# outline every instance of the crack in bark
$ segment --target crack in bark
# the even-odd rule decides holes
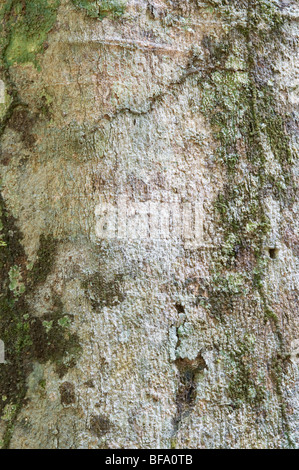
[[[249,71],[246,69],[242,69],[228,68],[216,66],[211,66],[209,67],[190,67],[181,77],[176,80],[171,81],[165,88],[158,93],[149,97],[146,103],[143,107],[147,106],[147,109],[133,109],[127,106],[119,109],[113,114],[106,114],[99,119],[105,118],[111,121],[116,119],[120,115],[128,113],[134,116],[143,116],[148,114],[153,111],[153,109],[157,101],[162,100],[164,96],[166,96],[171,88],[182,85],[190,76],[197,75],[201,73],[211,73],[215,71],[225,71],[235,73],[246,73]]]
[[[177,409],[173,421],[173,427],[172,438],[175,437],[180,427],[182,420],[186,417],[190,415],[196,403],[198,375],[203,373],[204,369],[207,369],[207,365],[201,353],[200,352],[194,360],[190,360],[187,358],[178,358],[175,362],[179,375],[179,382],[176,397],[176,403]]]

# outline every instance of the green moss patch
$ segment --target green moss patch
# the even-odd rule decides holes
[[[37,65],[36,55],[43,51],[43,45],[47,38],[48,34],[55,24],[57,11],[60,1],[58,0],[31,0],[25,2],[21,0],[12,0],[7,2],[2,8],[1,12],[2,20],[5,24],[5,28],[7,33],[6,43],[3,52],[5,62],[9,66],[15,63],[22,63],[31,62]]]
[[[270,322],[277,341],[278,358],[285,357],[283,337],[279,325],[279,319],[272,304],[272,298],[266,288],[266,281],[269,263],[274,262],[265,252],[265,244],[271,230],[271,223],[266,214],[264,198],[270,196],[284,207],[291,207],[294,199],[294,183],[292,179],[293,154],[285,123],[292,121],[291,116],[284,115],[283,106],[278,103],[273,84],[275,77],[272,63],[279,46],[284,39],[283,25],[284,20],[277,2],[268,0],[212,0],[208,2],[223,19],[226,33],[221,41],[217,43],[211,38],[205,37],[202,45],[209,53],[211,64],[209,72],[200,74],[198,82],[202,98],[201,110],[211,126],[218,146],[214,159],[226,171],[227,183],[215,201],[215,215],[223,241],[223,245],[213,252],[211,262],[212,275],[210,284],[206,288],[208,298],[199,295],[198,303],[206,307],[213,316],[222,322],[225,334],[228,326],[227,315],[247,310],[249,301],[261,322]],[[231,345],[232,339],[228,337],[231,350],[223,352],[227,359],[228,395],[234,408],[260,406],[265,402],[266,393],[263,377],[258,376],[259,366],[253,345],[247,338]],[[291,446],[288,436],[289,429],[283,394],[283,378],[287,371],[276,358],[270,366],[270,375],[274,384],[281,412],[282,431],[286,443]],[[269,159],[274,163],[275,171],[268,169]],[[240,60],[240,45],[242,45],[242,60]]]
[[[85,10],[85,11],[88,16],[102,20],[107,17],[110,17],[116,19],[121,17],[125,13],[126,7],[126,2],[121,0],[100,0],[96,1],[90,0],[72,0],[73,4],[78,8]]]
[[[0,416],[7,424],[3,447],[8,447],[13,430],[14,422],[23,403],[27,389],[27,378],[31,371],[33,363],[37,361],[43,363],[50,361],[55,364],[57,372],[61,378],[76,362],[81,353],[81,347],[77,335],[71,332],[72,317],[65,313],[60,299],[56,298],[52,309],[41,318],[34,316],[27,301],[27,294],[33,295],[37,287],[45,281],[53,266],[57,244],[51,237],[41,237],[37,260],[30,273],[27,268],[27,261],[21,241],[22,236],[17,227],[14,219],[7,210],[4,201],[0,197],[1,229],[0,233],[2,244],[0,248],[0,337],[5,345],[5,355],[6,363],[1,365],[0,372],[1,393],[5,400],[0,401]]]
[[[245,335],[243,342],[238,342],[234,350],[229,352],[228,368],[229,382],[227,390],[227,393],[232,403],[233,407],[238,408],[247,403],[252,406],[260,406],[266,398],[266,392],[265,381],[263,377],[258,377],[253,375],[255,370],[259,371],[260,369],[257,359],[254,353],[254,340],[252,336],[248,335],[247,338]]]

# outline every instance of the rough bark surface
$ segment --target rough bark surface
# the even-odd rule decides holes
[[[5,363],[0,363],[0,439],[2,448],[280,448],[299,447],[298,357],[299,353],[298,298],[298,125],[298,3],[291,0],[148,0],[29,0],[1,0],[1,70],[0,93],[1,140],[0,337],[5,347]]]

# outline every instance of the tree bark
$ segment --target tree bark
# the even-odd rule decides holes
[[[0,327],[0,439],[2,448],[289,448],[298,446],[298,374],[299,338],[298,315],[298,74],[298,3],[291,0],[148,0],[29,0],[1,0],[1,72],[0,91],[1,151],[0,262],[1,266]]]

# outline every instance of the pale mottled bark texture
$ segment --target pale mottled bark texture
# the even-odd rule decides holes
[[[298,310],[298,125],[298,2],[290,0],[126,0],[1,0],[1,69],[0,94],[1,140],[0,339],[5,343],[5,363],[0,364],[0,439],[2,448],[289,448],[298,446],[298,365],[299,343]]]

